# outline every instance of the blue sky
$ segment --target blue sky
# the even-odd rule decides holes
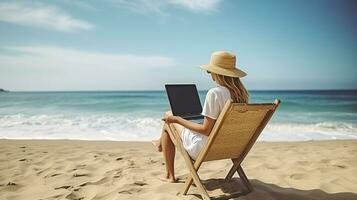
[[[210,53],[217,50],[228,50],[237,53],[238,66],[249,74],[243,80],[248,89],[357,89],[357,1],[327,1],[291,1],[287,0],[277,1],[193,0],[116,0],[90,1],[54,0],[52,1],[0,1],[0,87],[12,90],[130,90],[163,89],[163,83],[196,83],[200,89],[206,89],[213,86],[209,76],[197,67],[201,64],[209,63]]]

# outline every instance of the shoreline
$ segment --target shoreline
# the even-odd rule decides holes
[[[64,141],[77,142],[99,142],[118,143],[147,143],[151,144],[151,140],[138,140],[134,141],[130,140],[99,140],[95,139],[91,140],[81,139],[22,139],[4,138],[0,138],[0,144],[2,140],[3,141],[35,141],[42,142],[49,141],[53,142],[58,141],[66,142]],[[344,138],[340,139],[336,138],[338,139],[322,139],[316,140],[312,139],[306,140],[289,140],[283,141],[277,140],[279,141],[269,140],[262,140],[264,141],[257,140],[256,144],[257,143],[297,143],[316,142],[321,142],[346,141],[357,141],[357,137],[356,139],[346,139]]]
[[[182,182],[188,172],[181,155],[176,156],[176,175],[180,179],[179,183],[173,184],[162,182],[159,178],[163,176],[165,168],[161,153],[156,152],[150,142],[118,141],[49,140],[22,140],[0,139],[0,199],[133,199],[200,199],[196,188],[192,187],[187,196],[177,195],[183,184]],[[215,161],[204,163],[199,173],[211,196],[232,197],[232,199],[290,199],[294,200],[307,199],[321,199],[342,200],[357,199],[357,140],[323,140],[325,141],[273,142],[260,141],[255,144],[242,165],[255,190],[247,195],[241,194],[243,188],[238,177],[234,178],[232,182],[225,184],[223,180],[231,165],[230,160]]]

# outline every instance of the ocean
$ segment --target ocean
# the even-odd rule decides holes
[[[161,118],[164,112],[169,110],[169,106],[166,93],[161,91],[79,91],[75,92],[7,92],[0,93],[0,138],[15,139],[69,139],[92,140],[139,141],[147,141],[159,137],[162,124]],[[250,91],[250,102],[258,103],[265,102],[272,102],[277,98],[283,102],[260,137],[260,141],[294,141],[340,139],[357,139],[357,90],[312,90],[310,91]],[[207,90],[198,93],[203,104]]]

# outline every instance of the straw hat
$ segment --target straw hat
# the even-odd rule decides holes
[[[205,65],[200,66],[201,68],[206,70],[209,72],[232,77],[243,77],[247,75],[246,73],[236,67],[236,58],[235,54],[225,51],[217,51],[212,53],[210,63]]]

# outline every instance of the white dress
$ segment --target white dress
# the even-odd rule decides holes
[[[208,117],[213,119],[217,119],[225,104],[227,100],[231,99],[231,97],[228,89],[225,87],[218,85],[218,86],[210,89],[207,93],[204,104],[203,109],[201,114]],[[208,137],[202,134],[198,133],[186,128],[182,130],[181,136],[184,147],[192,159],[196,160],[197,156],[205,145]]]

